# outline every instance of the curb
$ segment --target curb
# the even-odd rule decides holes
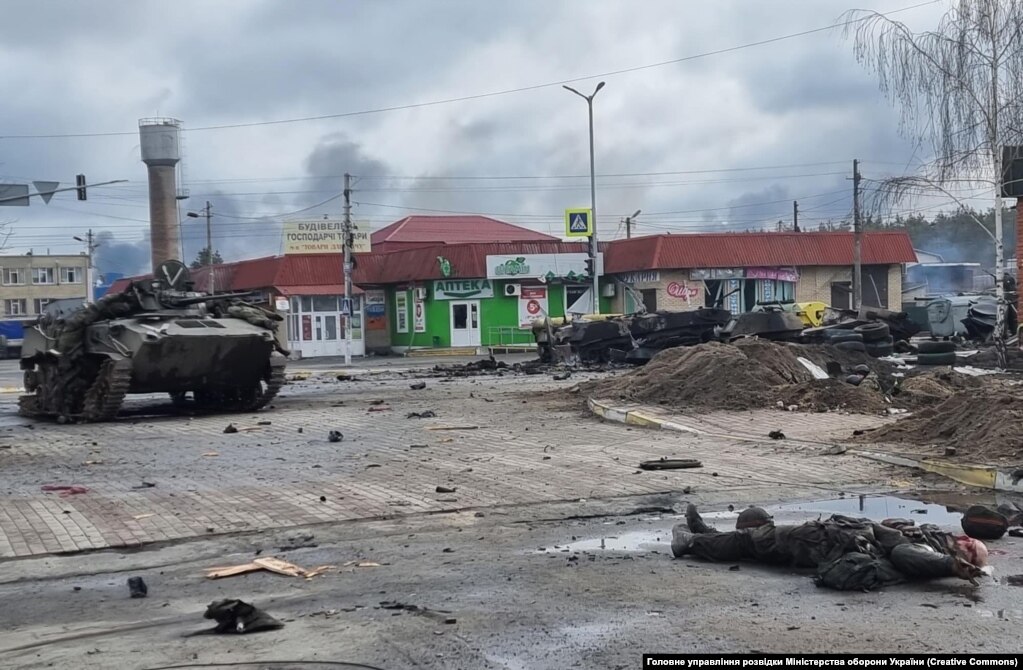
[[[636,426],[696,434],[706,434],[705,432],[674,421],[666,420],[641,410],[628,410],[614,407],[590,398],[586,401],[589,408],[596,415],[606,420]]]
[[[917,458],[907,455],[890,454],[850,448],[846,453],[884,463],[917,469],[942,476],[965,485],[1004,492],[1023,493],[1023,479],[1013,483],[1012,472],[1003,471],[991,465],[953,463],[939,459]],[[620,408],[589,398],[587,402],[589,409],[596,415],[606,420],[636,426],[702,435],[710,434],[677,422],[661,418],[640,409],[631,410]]]

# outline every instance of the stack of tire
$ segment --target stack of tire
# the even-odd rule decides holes
[[[894,350],[894,345],[888,325],[883,322],[877,321],[858,326],[851,330],[847,329],[838,329],[825,332],[826,342],[841,350],[863,352],[875,358],[890,356]]]
[[[920,342],[917,346],[918,353],[916,362],[920,365],[955,365],[956,361],[955,346],[953,342],[938,340],[926,340]]]

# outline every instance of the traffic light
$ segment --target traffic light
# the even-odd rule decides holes
[[[86,187],[86,179],[84,174],[77,174],[76,177],[77,196],[77,200],[82,201],[87,200]]]
[[[586,275],[590,277],[595,276],[594,263],[594,258],[586,258],[585,263]]]

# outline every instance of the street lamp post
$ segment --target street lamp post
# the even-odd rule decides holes
[[[213,253],[211,227],[211,203],[207,200],[202,211],[206,220],[207,256],[207,267],[208,275],[207,292],[211,294],[215,292],[215,285],[213,264]],[[191,218],[199,218],[200,214],[195,212],[188,212],[187,216]]]
[[[597,211],[595,201],[595,172],[593,118],[593,100],[598,92],[604,87],[605,82],[599,82],[591,95],[587,96],[567,85],[562,86],[567,90],[581,97],[586,100],[588,107],[589,133],[590,170],[592,234],[589,239],[589,254],[593,265],[592,292],[593,314],[600,314],[599,301],[599,273],[597,267],[598,246],[597,229]]]

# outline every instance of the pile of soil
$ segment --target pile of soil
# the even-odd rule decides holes
[[[925,407],[942,401],[961,391],[979,388],[985,385],[985,381],[981,378],[958,373],[945,369],[940,370],[930,370],[899,381],[896,388],[893,392],[895,401],[898,406],[908,408]]]
[[[757,339],[743,339],[731,344],[711,342],[694,346],[669,349],[658,354],[645,366],[623,376],[590,382],[579,388],[588,396],[683,408],[692,407],[737,410],[796,405],[801,411],[820,411],[839,410],[868,413],[882,412],[888,402],[877,386],[882,374],[891,379],[889,365],[854,352],[844,352],[827,346],[778,343]],[[874,381],[855,387],[844,382],[845,372],[861,362],[878,371]],[[829,363],[838,363],[844,371],[838,379],[816,380],[796,357],[806,358],[826,370]]]
[[[809,381],[780,388],[776,397],[787,407],[796,406],[799,411],[812,412],[844,411],[853,413],[874,414],[882,413],[890,404],[876,384],[867,379],[857,387],[839,379],[826,379]]]
[[[914,444],[950,446],[955,447],[959,458],[983,462],[998,459],[1018,460],[1023,453],[1023,397],[1018,396],[1013,387],[1001,386],[959,392],[937,404],[921,410],[892,424],[871,431],[861,439],[872,442],[901,442]]]

